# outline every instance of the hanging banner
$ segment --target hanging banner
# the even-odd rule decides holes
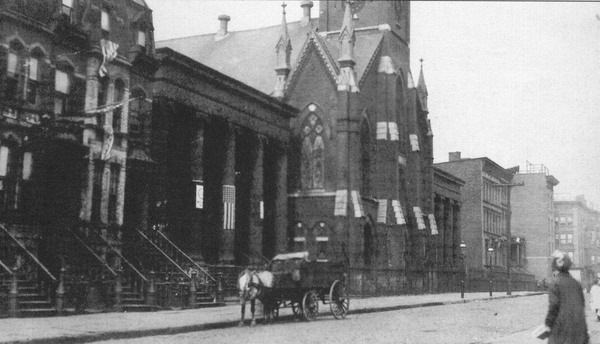
[[[203,185],[197,182],[196,181],[195,190],[196,190],[195,195],[196,195],[195,199],[196,209],[203,209],[204,197],[204,190]]]

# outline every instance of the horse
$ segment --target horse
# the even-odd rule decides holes
[[[255,326],[256,322],[255,317],[255,300],[258,299],[263,305],[263,309],[267,322],[272,322],[272,313],[270,310],[272,301],[270,299],[270,292],[273,286],[273,282],[274,278],[272,273],[266,270],[260,271],[246,269],[241,272],[238,278],[238,286],[241,308],[241,320],[238,326],[244,326],[244,321],[246,301],[250,301],[252,317],[251,326]]]

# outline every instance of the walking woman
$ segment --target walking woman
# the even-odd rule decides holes
[[[585,316],[585,303],[584,296],[581,284],[569,274],[569,269],[573,263],[567,253],[556,250],[552,256],[552,268],[559,272],[549,285],[549,307],[545,321],[545,325],[550,329],[550,335],[548,339],[548,344],[589,344],[589,338]]]

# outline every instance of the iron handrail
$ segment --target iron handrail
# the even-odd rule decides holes
[[[124,263],[135,272],[138,276],[139,277],[146,282],[150,281],[128,260],[124,257],[122,253],[113,246],[106,238],[101,235],[99,235],[100,237],[111,250],[116,253]]]
[[[76,239],[91,255],[95,257],[98,262],[106,269],[108,270],[113,277],[117,277],[117,273],[100,257],[95,253],[93,249],[86,244],[84,240],[71,229],[67,228],[68,230]]]
[[[191,278],[191,274],[186,271],[178,264],[149,238],[143,233],[139,230],[136,231],[146,240],[156,249],[172,264],[181,272],[189,278]]]
[[[214,282],[216,282],[216,279],[210,275],[208,271],[200,266],[184,252],[169,239],[168,238],[165,234],[159,231],[156,232],[175,249],[184,257],[192,264],[201,271],[207,276]]]
[[[2,269],[4,270],[10,275],[14,274],[13,273],[11,269],[7,266],[0,260],[0,267],[4,268]]]
[[[0,223],[0,228],[29,256],[47,276],[55,282],[58,282],[57,278],[52,275],[52,274],[31,251],[30,251],[16,238],[1,224]]]

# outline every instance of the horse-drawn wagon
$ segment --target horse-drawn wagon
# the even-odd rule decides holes
[[[291,307],[295,316],[302,316],[309,321],[315,319],[318,314],[320,301],[325,305],[329,304],[330,311],[337,320],[345,317],[349,308],[349,299],[345,287],[347,271],[343,264],[309,259],[308,252],[297,252],[276,255],[269,264],[269,270],[273,275],[273,287],[269,293],[271,317],[278,318],[280,307]]]

